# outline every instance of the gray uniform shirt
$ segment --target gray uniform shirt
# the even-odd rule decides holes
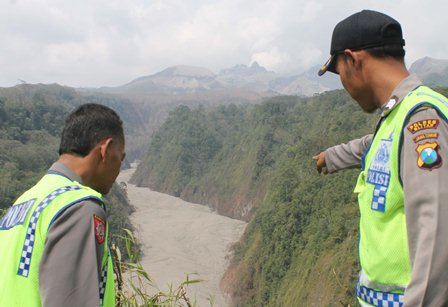
[[[446,272],[448,264],[448,245],[445,236],[448,236],[448,174],[448,124],[433,108],[421,107],[412,114],[406,126],[426,120],[437,120],[438,124],[433,127],[414,131],[404,128],[403,141],[400,154],[401,161],[400,174],[403,183],[408,241],[412,268],[412,274],[411,281],[405,292],[405,306],[448,306],[448,276]],[[362,138],[329,148],[325,152],[325,157],[327,169],[330,173],[346,168],[360,167],[361,156],[372,140],[373,135],[368,135]],[[422,168],[418,163],[419,155],[418,146],[428,143],[437,143],[439,147],[439,155],[442,161],[437,168],[429,169]],[[421,84],[416,76],[412,75],[402,81],[393,92],[390,98],[396,100],[384,106],[381,119],[392,109],[412,90]]]
[[[95,235],[94,222],[94,214],[106,222],[106,213],[100,205],[93,201],[83,201],[70,207],[59,216],[50,227],[47,235],[39,268],[39,287],[43,307],[80,306],[99,307],[99,284],[101,269],[101,263],[106,242],[99,244],[98,240]],[[66,166],[59,161],[51,166],[50,171],[58,173],[70,179],[82,183],[82,179]]]

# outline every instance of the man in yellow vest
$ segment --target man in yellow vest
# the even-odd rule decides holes
[[[404,42],[400,24],[392,18],[379,12],[364,10],[348,17],[335,26],[331,43],[330,58],[319,71],[319,76],[328,71],[338,74],[344,87],[362,109],[370,113],[380,108],[381,117],[373,134],[328,149],[313,157],[319,172],[332,173],[342,169],[361,166],[361,170],[355,190],[361,211],[360,224],[359,253],[361,268],[356,293],[361,306],[448,306],[448,245],[446,241],[448,234],[448,99],[420,83],[417,77],[408,73],[404,61]]]
[[[59,151],[60,157],[36,185],[22,195],[0,220],[0,306],[10,307],[21,306],[25,307],[98,306],[115,307],[115,296],[113,267],[108,247],[108,231],[106,210],[101,194],[108,193],[118,174],[124,155],[124,138],[122,122],[116,112],[106,106],[95,104],[86,104],[80,106],[67,117],[61,140]]]

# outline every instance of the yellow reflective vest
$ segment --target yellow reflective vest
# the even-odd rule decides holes
[[[75,204],[88,199],[97,201],[104,207],[100,194],[89,188],[58,174],[48,173],[36,185],[19,197],[12,207],[5,214],[0,221],[0,306],[13,307],[17,306],[32,307],[41,307],[41,301],[39,291],[39,266],[41,257],[44,250],[44,244],[48,230],[54,220],[66,209]],[[99,286],[98,306],[104,306],[111,307],[115,306],[115,295],[113,266],[111,256],[106,244],[102,261],[101,276]],[[108,228],[106,223],[106,242],[108,242]]]
[[[448,118],[448,104],[445,97],[425,86],[420,86],[409,94],[384,118],[363,158],[362,170],[359,176],[355,190],[358,195],[361,216],[360,223],[359,257],[362,270],[357,288],[357,297],[363,301],[376,306],[387,306],[392,303],[401,306],[403,302],[404,292],[411,279],[411,266],[408,247],[403,188],[399,174],[400,164],[400,149],[403,129],[407,119],[419,107],[428,106],[437,110],[441,117]]]

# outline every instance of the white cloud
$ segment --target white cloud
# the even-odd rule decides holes
[[[448,58],[448,43],[444,38],[448,22],[445,17],[448,2],[440,0],[429,0],[424,5],[418,0],[383,1],[285,0],[272,1],[260,0],[134,0],[127,1],[116,0],[12,0],[0,2],[0,68],[0,86],[12,86],[22,79],[32,83],[57,83],[73,86],[89,86],[120,85],[140,76],[152,74],[172,65],[182,64],[206,67],[216,72],[237,64],[250,64],[254,60],[274,71],[288,73],[298,73],[312,66],[323,63],[328,57],[331,34],[336,23],[351,14],[365,8],[380,10],[394,17],[402,23],[406,41],[408,64],[423,56]]]

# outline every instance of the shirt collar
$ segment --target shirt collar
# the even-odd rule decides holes
[[[422,84],[422,83],[419,79],[415,74],[411,74],[401,81],[393,91],[387,102],[381,107],[381,112],[382,110],[381,116],[385,116],[401,102],[408,94],[410,92]]]
[[[66,165],[64,163],[60,162],[56,162],[50,167],[49,172],[55,172],[68,178],[73,181],[77,181],[78,183],[83,184],[82,179],[82,178]]]

